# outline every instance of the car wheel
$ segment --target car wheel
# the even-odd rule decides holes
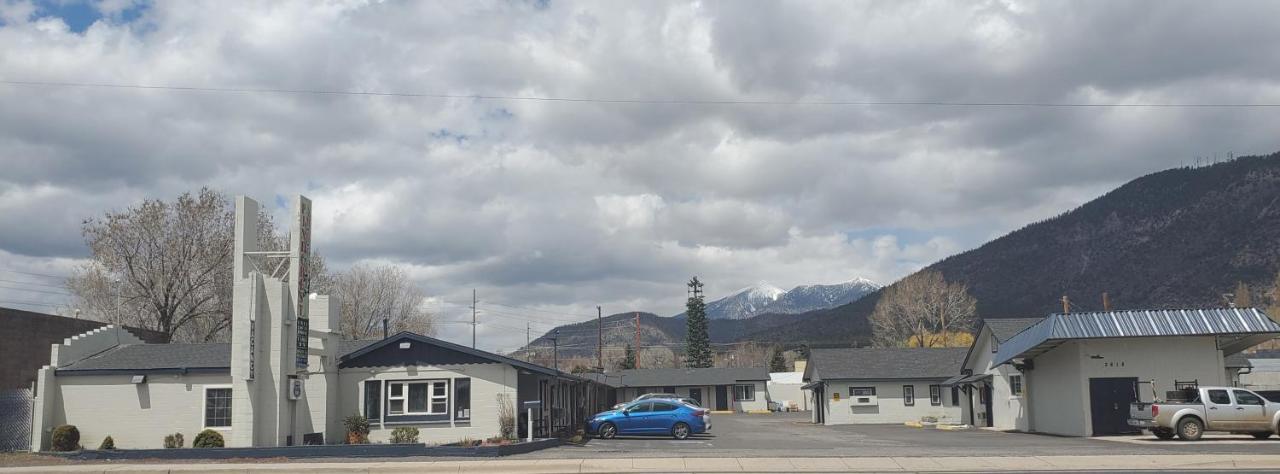
[[[1250,433],[1254,438],[1259,439],[1267,439],[1273,434],[1270,432],[1253,432],[1255,433]]]
[[[599,429],[599,437],[602,439],[613,439],[617,434],[617,427],[612,423],[605,422]]]
[[[1152,430],[1152,433],[1159,439],[1164,440],[1168,440],[1173,439],[1176,435],[1172,429],[1162,428]]]
[[[1204,429],[1202,422],[1195,418],[1188,417],[1180,421],[1177,425],[1177,434],[1180,439],[1188,441],[1194,441],[1198,440],[1202,437]]]
[[[686,439],[691,435],[691,430],[688,424],[682,422],[678,422],[673,426],[672,431],[672,435],[675,439],[682,440]]]

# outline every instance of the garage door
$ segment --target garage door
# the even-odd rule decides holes
[[[1139,431],[1128,425],[1129,409],[1131,403],[1137,401],[1137,378],[1089,378],[1090,392],[1090,405],[1093,436],[1135,433]]]

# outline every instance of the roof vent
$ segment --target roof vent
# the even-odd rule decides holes
[[[399,348],[402,349],[410,349],[411,346],[411,342],[403,342],[399,343]]]

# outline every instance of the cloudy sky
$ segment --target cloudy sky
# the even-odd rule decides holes
[[[1278,108],[1038,107],[962,105],[976,103],[1103,104],[1280,104],[1280,2],[1102,1],[869,2],[837,1],[592,2],[528,1],[178,2],[0,0],[0,255],[0,304],[39,310],[64,301],[58,281],[86,256],[79,221],[150,197],[168,199],[203,185],[273,203],[298,192],[315,199],[315,245],[339,268],[360,261],[396,263],[410,270],[444,321],[466,320],[472,287],[482,300],[481,347],[506,350],[521,344],[526,319],[537,329],[591,315],[636,310],[679,313],[687,277],[699,274],[713,298],[763,279],[784,288],[865,277],[885,284],[937,259],[1076,206],[1134,177],[1208,157],[1280,150]],[[441,336],[462,342],[468,326],[444,323]],[[187,90],[72,86],[68,83],[218,89]],[[952,105],[869,105],[865,102],[945,102]],[[289,93],[303,91],[392,93],[388,95]]]

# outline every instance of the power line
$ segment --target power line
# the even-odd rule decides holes
[[[30,272],[8,269],[0,269],[0,272],[14,273],[27,275],[61,279],[65,279],[70,277],[63,275],[55,275],[42,273]]]
[[[34,302],[16,301],[6,301],[0,300],[0,304],[8,304],[29,305],[33,306],[56,307],[62,307],[67,305],[61,304],[55,304]]]
[[[36,289],[16,287],[8,286],[4,285],[0,285],[0,289],[9,290],[30,292],[47,294],[62,295],[71,296],[71,293],[63,291],[53,291]]]
[[[340,90],[272,88],[210,87],[163,85],[18,80],[0,80],[0,84],[20,86],[145,90],[184,92],[308,95],[323,96],[346,96],[477,100],[613,104],[664,105],[824,106],[951,107],[1014,108],[1234,108],[1280,108],[1280,103],[1097,103],[1018,101],[952,101],[907,99],[899,100],[785,100],[763,99],[650,99],[536,96],[528,95],[419,93],[415,92],[346,91]]]
[[[19,281],[14,280],[0,279],[0,282],[16,284],[31,285],[36,286],[56,288],[67,289],[69,288],[66,284],[50,284],[33,282]]]

